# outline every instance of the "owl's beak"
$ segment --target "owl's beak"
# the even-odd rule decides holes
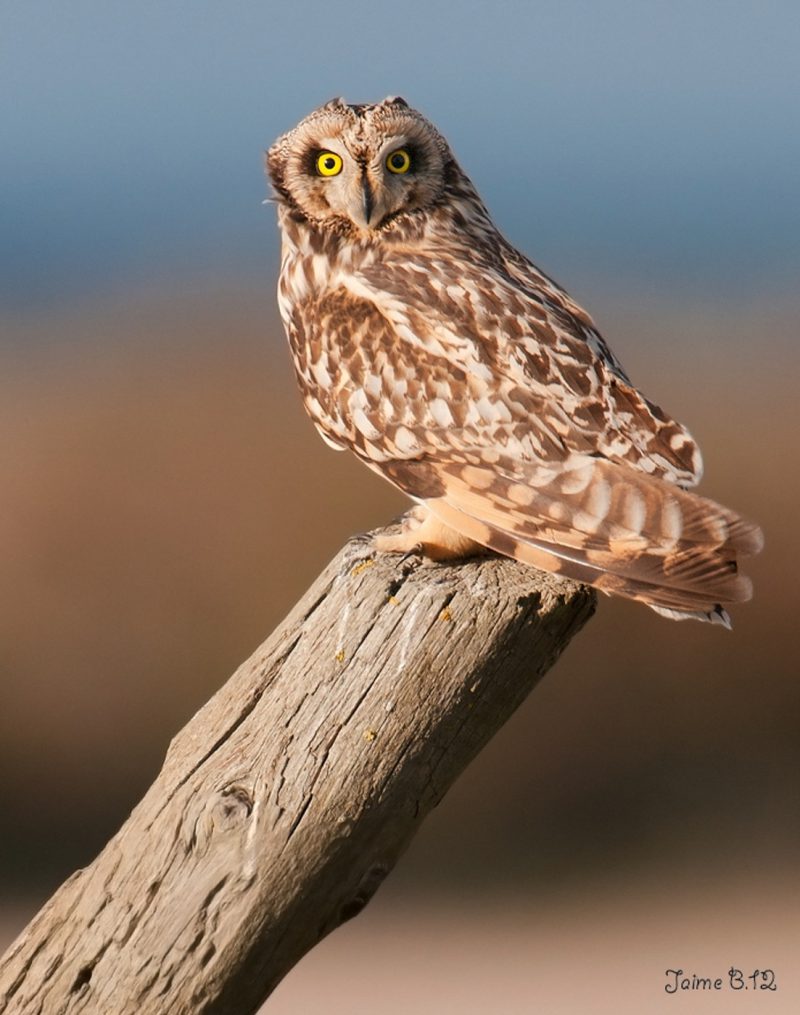
[[[385,212],[380,193],[376,191],[374,182],[370,180],[365,171],[358,179],[351,182],[346,199],[347,205],[347,214],[351,221],[362,230],[370,230],[379,224]]]
[[[375,204],[374,194],[369,180],[365,174],[362,180],[362,205],[365,225],[369,227]]]

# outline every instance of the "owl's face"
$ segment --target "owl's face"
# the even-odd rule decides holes
[[[432,207],[442,196],[452,156],[446,143],[434,127],[400,98],[389,98],[376,105],[348,105],[336,98],[305,118],[291,131],[279,138],[267,153],[268,173],[280,198],[318,227],[350,235],[367,235],[386,228],[402,216]]]

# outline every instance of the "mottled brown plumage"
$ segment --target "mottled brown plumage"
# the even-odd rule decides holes
[[[268,153],[268,171],[276,192],[283,243],[279,301],[306,409],[323,437],[334,447],[348,449],[419,503],[414,524],[382,548],[405,549],[417,543],[432,557],[466,553],[482,546],[645,603],[669,616],[728,623],[724,605],[749,599],[751,583],[738,572],[737,556],[760,550],[761,531],[728,509],[687,491],[702,477],[701,453],[687,430],[638,393],[583,309],[501,236],[442,135],[400,98],[373,105],[349,105],[335,98],[276,141]]]

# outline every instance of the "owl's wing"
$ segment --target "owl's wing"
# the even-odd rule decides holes
[[[685,486],[695,486],[702,476],[701,452],[687,430],[634,388],[586,313],[570,297],[519,255],[530,271],[528,276],[504,262],[482,260],[473,251],[455,259],[450,251],[440,256],[406,258],[394,253],[347,282],[351,292],[373,303],[407,343],[432,349],[456,366],[464,367],[466,358],[478,374],[504,390],[490,392],[520,406],[520,422],[531,422],[531,408],[542,425],[555,432],[567,450],[599,455]]]
[[[760,544],[760,531],[723,507],[685,491],[664,479],[691,481],[695,475],[681,457],[691,440],[677,424],[655,415],[639,395],[597,357],[566,362],[569,346],[550,336],[548,345],[533,349],[530,324],[510,333],[529,346],[518,356],[499,329],[509,325],[506,311],[498,305],[488,328],[487,301],[479,314],[471,303],[468,284],[445,295],[434,286],[427,306],[419,294],[375,287],[368,278],[349,278],[342,287],[295,305],[290,334],[303,341],[306,359],[298,369],[309,413],[328,439],[353,449],[368,465],[425,505],[446,524],[479,543],[533,564],[677,613],[715,614],[718,604],[749,599],[750,581],[737,573],[736,553],[754,552]],[[576,374],[584,364],[591,379],[587,386]],[[535,374],[535,357],[546,359]]]

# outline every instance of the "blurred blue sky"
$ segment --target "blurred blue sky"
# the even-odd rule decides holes
[[[262,172],[262,149],[308,111],[336,93],[355,101],[401,93],[440,126],[508,235],[571,289],[581,275],[632,280],[649,291],[673,287],[728,298],[795,286],[800,265],[798,179],[800,160],[800,6],[797,2],[714,0],[445,3],[437,0],[226,2],[4,0],[0,8],[0,298],[6,311],[16,312],[116,288],[155,283],[170,273],[253,277],[273,271],[278,242]]]

